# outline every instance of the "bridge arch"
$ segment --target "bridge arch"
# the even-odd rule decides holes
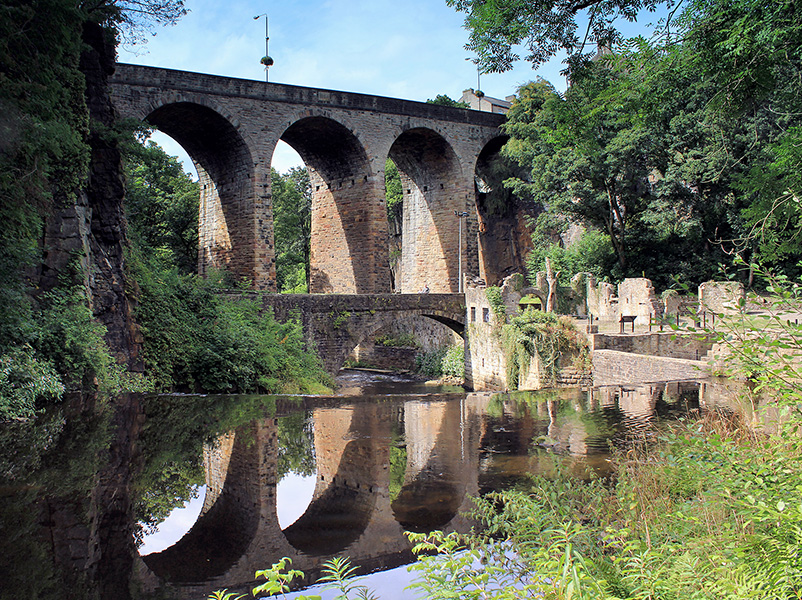
[[[309,173],[312,190],[312,211],[310,261],[311,293],[373,293],[389,291],[389,275],[385,266],[388,261],[386,212],[384,204],[383,183],[379,185],[364,145],[348,127],[330,117],[319,115],[307,115],[292,123],[279,137],[301,156]]]
[[[462,185],[462,168],[454,148],[440,133],[425,127],[416,127],[405,131],[396,138],[389,150],[389,157],[396,165],[402,180],[403,203],[402,246],[399,292],[415,293],[427,286],[432,292],[447,293],[458,292],[458,261],[453,259],[466,248],[467,232],[463,231],[461,249],[456,212],[461,213],[466,210],[465,191]]]
[[[204,98],[179,97],[162,99],[149,107],[150,111],[142,117],[146,122],[176,140],[190,155],[198,171],[200,194],[198,272],[203,275],[213,268],[225,268],[237,277],[258,281],[262,287],[269,287],[268,281],[274,281],[274,266],[270,255],[261,265],[257,259],[256,247],[262,245],[257,242],[256,221],[253,216],[256,199],[254,184],[256,177],[250,142],[239,129],[236,121]],[[264,245],[272,249],[272,236]]]

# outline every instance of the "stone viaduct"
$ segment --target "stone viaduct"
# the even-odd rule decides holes
[[[463,272],[482,275],[488,258],[483,256],[477,217],[475,175],[478,168],[498,151],[505,140],[498,127],[505,118],[501,115],[369,95],[239,79],[118,63],[111,79],[111,98],[120,116],[143,121],[175,138],[186,150],[197,166],[201,187],[199,272],[203,273],[212,267],[226,267],[237,276],[253,281],[253,288],[275,292],[275,275],[270,166],[276,144],[282,139],[298,152],[308,168],[312,188],[311,293],[357,294],[391,292],[384,170],[388,156],[397,164],[404,188],[403,240],[399,291],[410,294],[428,285],[432,292],[451,293],[459,291],[458,262],[462,255]],[[456,212],[467,212],[461,240]]]

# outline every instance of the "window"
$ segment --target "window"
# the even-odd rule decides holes
[[[483,308],[482,310],[483,316],[483,320],[486,324],[490,322],[490,313],[489,308]]]
[[[471,322],[475,322],[476,320],[476,307],[471,307],[470,312],[470,320]]]

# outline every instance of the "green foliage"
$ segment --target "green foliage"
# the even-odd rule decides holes
[[[307,293],[309,282],[309,272],[311,229],[311,215],[312,195],[308,172],[305,168],[293,167],[288,173],[280,174],[275,169],[271,170],[274,219],[274,234],[276,254],[277,284],[279,292],[288,293]]]
[[[403,189],[400,175],[397,166],[392,160],[388,158],[385,165],[385,173],[386,205],[388,220],[401,222],[403,206]]]
[[[218,590],[213,592],[209,595],[208,600],[240,600],[247,597],[245,594],[236,595],[232,592],[227,592],[227,588],[222,590]]]
[[[135,262],[135,274],[140,290],[137,314],[144,337],[143,356],[148,374],[159,390],[180,389],[197,389],[209,392],[244,392],[261,391],[270,393],[317,392],[328,380],[316,355],[307,351],[300,324],[295,322],[279,323],[269,314],[263,314],[256,300],[236,299],[223,295],[221,283],[213,278],[203,279],[193,275],[182,275],[175,269],[161,271],[141,259]]]
[[[335,557],[323,563],[321,577],[317,583],[325,583],[322,590],[333,590],[339,593],[334,596],[334,600],[347,600],[353,598],[357,598],[361,600],[377,600],[376,596],[365,586],[360,583],[362,578],[356,575],[358,567],[352,565],[349,558]],[[280,594],[284,596],[290,589],[292,582],[304,578],[304,572],[290,568],[291,559],[285,557],[268,569],[256,571],[256,578],[262,577],[268,580],[253,589],[253,595],[261,594],[272,595]],[[320,600],[321,596],[317,595],[297,595],[297,600]]]
[[[454,345],[416,355],[416,370],[426,376],[432,378],[438,378],[446,376],[462,379],[464,376],[464,347],[460,345]]]
[[[456,108],[470,108],[469,104],[465,102],[457,101],[449,97],[448,95],[439,94],[433,99],[427,99],[426,103],[431,104],[446,106]]]
[[[384,335],[377,336],[374,340],[374,343],[384,346],[391,347],[406,347],[415,348],[419,346],[419,345],[414,335],[410,333],[404,333],[396,336]]]
[[[520,374],[526,372],[532,358],[537,356],[546,375],[546,381],[555,382],[560,366],[561,354],[571,355],[582,370],[586,369],[589,352],[587,341],[578,331],[569,317],[559,317],[554,314],[529,308],[520,315],[511,319],[509,323],[502,327],[501,338],[507,365],[507,381],[510,389],[517,389]]]
[[[334,600],[348,600],[355,593],[357,598],[361,600],[378,600],[376,596],[365,586],[359,582],[364,578],[356,576],[358,570],[357,566],[351,564],[350,559],[346,557],[335,557],[324,563],[323,570],[323,575],[317,582],[327,583],[324,589],[335,590],[340,593],[334,597]]]
[[[183,273],[195,272],[197,268],[198,238],[199,184],[189,177],[178,160],[168,155],[151,140],[145,147],[139,144],[130,144],[125,156],[126,178],[126,216],[132,241],[143,253],[169,267],[176,266]]]
[[[277,437],[278,441],[277,474],[279,480],[289,473],[293,473],[308,477],[316,473],[313,426],[311,414],[299,411],[277,419]]]
[[[64,386],[58,374],[49,362],[37,359],[31,346],[12,348],[8,353],[0,355],[0,421],[22,418],[28,418],[34,416],[37,400],[41,399],[52,400],[60,397],[64,391]]]
[[[464,377],[465,369],[464,345],[451,345],[446,351],[441,362],[441,369],[444,376],[461,379]]]
[[[502,298],[501,289],[497,286],[490,286],[486,288],[486,296],[489,303],[490,303],[491,309],[497,321],[502,324],[506,322],[506,307]]]
[[[545,270],[545,259],[549,257],[554,271],[561,273],[561,280],[568,280],[577,273],[590,273],[601,279],[612,275],[615,280],[617,274],[615,253],[608,237],[602,232],[596,229],[586,229],[579,239],[566,248],[561,241],[555,241],[555,235],[567,231],[568,224],[553,219],[555,213],[547,212],[539,215],[535,222],[533,234],[533,248],[527,258],[527,268],[530,281],[535,281],[538,272]]]
[[[284,595],[290,591],[290,586],[293,581],[304,577],[304,573],[299,570],[288,568],[291,563],[291,558],[284,557],[277,562],[273,564],[269,569],[259,570],[255,572],[255,578],[263,578],[267,580],[256,587],[252,590],[252,595],[262,594],[270,596],[280,594]],[[320,600],[320,596],[298,596],[299,600]]]
[[[516,2],[487,2],[480,0],[447,0],[448,5],[467,14],[464,25],[470,32],[470,41],[465,47],[477,53],[479,67],[483,73],[503,72],[509,70],[519,58],[518,47],[524,45],[529,54],[524,58],[536,68],[562,50],[568,52],[568,65],[579,69],[595,51],[597,44],[609,47],[622,39],[618,27],[623,20],[634,21],[640,11],[654,11],[660,5],[674,6],[672,0],[591,0],[580,3],[562,0],[546,3]]]

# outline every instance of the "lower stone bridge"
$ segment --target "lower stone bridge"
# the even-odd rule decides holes
[[[256,292],[243,295],[261,302],[265,310],[271,310],[278,321],[284,322],[295,318],[302,323],[305,337],[310,347],[314,347],[328,372],[335,375],[354,348],[382,328],[402,318],[415,315],[429,318],[442,323],[462,336],[465,328],[466,311],[465,294],[270,294]]]

